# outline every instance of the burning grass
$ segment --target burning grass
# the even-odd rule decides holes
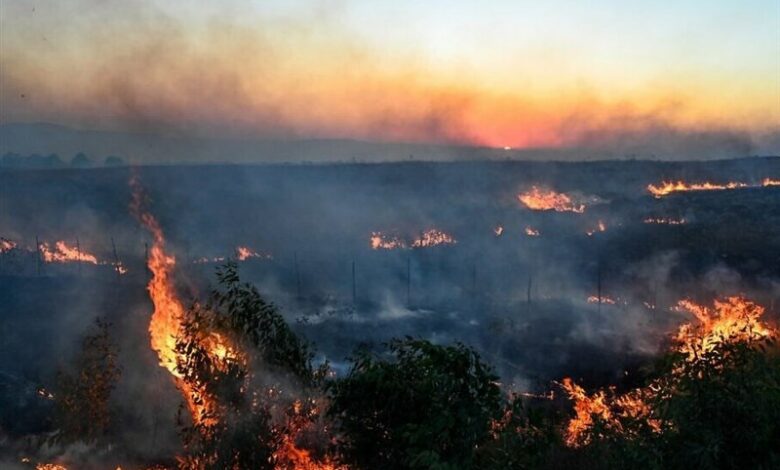
[[[558,193],[552,190],[548,190],[542,189],[534,185],[530,190],[517,195],[518,200],[528,208],[535,211],[547,211],[584,213],[586,205],[575,201],[573,197],[563,193]]]

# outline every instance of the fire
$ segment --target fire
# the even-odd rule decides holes
[[[149,327],[151,347],[157,352],[160,365],[169,371],[174,378],[178,388],[183,392],[193,419],[197,423],[210,424],[201,417],[215,406],[200,387],[186,382],[177,368],[179,362],[183,362],[186,358],[180,357],[176,349],[177,340],[181,337],[185,311],[177,295],[173,280],[173,275],[176,264],[176,258],[166,252],[164,235],[161,227],[153,215],[142,208],[142,190],[134,178],[131,182],[133,189],[133,200],[131,204],[131,210],[153,237],[153,244],[148,255],[147,265],[152,274],[152,278],[147,286],[154,308]],[[212,334],[203,341],[203,345],[209,353],[219,358],[226,358],[230,353],[230,347],[225,345],[220,335]]]
[[[606,402],[606,395],[604,391],[599,391],[591,396],[587,395],[583,388],[576,384],[568,377],[563,379],[561,385],[565,391],[574,402],[575,417],[570,420],[567,426],[565,441],[567,445],[575,447],[581,445],[585,445],[589,443],[588,439],[583,439],[583,434],[594,425],[594,415],[606,422],[612,421],[612,413]]]
[[[675,218],[657,217],[648,217],[643,220],[643,223],[648,224],[653,224],[676,225],[681,225],[687,222],[685,218],[673,219]]]
[[[596,233],[601,232],[605,232],[606,230],[606,226],[604,222],[600,220],[599,219],[597,226],[594,228],[587,231],[586,232],[587,236],[592,236]]]
[[[406,243],[398,237],[388,236],[380,232],[372,232],[370,239],[370,245],[373,250],[390,250],[406,248]]]
[[[83,262],[97,265],[101,264],[95,255],[85,252],[79,248],[73,246],[69,246],[65,241],[57,241],[53,249],[47,242],[40,243],[40,250],[45,262],[56,262],[60,263],[71,262]]]
[[[36,465],[36,470],[66,470],[68,469],[64,466],[59,464],[49,463],[40,463]]]
[[[720,300],[714,300],[712,308],[697,304],[687,299],[678,302],[677,309],[694,315],[700,321],[698,325],[685,324],[680,327],[675,337],[678,343],[679,351],[687,354],[692,358],[699,354],[711,351],[719,343],[725,340],[734,341],[749,341],[776,335],[776,331],[760,320],[765,311],[763,307],[741,296],[733,296]]]
[[[422,233],[422,235],[411,243],[411,248],[425,248],[445,244],[454,244],[458,242],[450,235],[442,231],[435,229],[429,229]]]
[[[538,237],[540,234],[539,230],[536,229],[530,226],[527,226],[524,231],[527,236],[534,237]]]
[[[780,179],[776,179],[766,178],[762,181],[762,186],[766,187],[773,186],[780,186]]]
[[[17,248],[17,244],[13,241],[5,238],[0,237],[0,253],[3,253],[8,252]]]
[[[567,424],[565,441],[568,446],[577,447],[589,444],[596,420],[601,422],[602,428],[631,436],[632,428],[624,423],[640,422],[655,433],[675,423],[664,423],[655,414],[649,404],[658,400],[661,389],[657,381],[648,386],[617,395],[613,386],[589,395],[569,378],[564,378],[561,385],[574,403],[575,416]],[[692,360],[714,350],[717,344],[724,342],[748,342],[777,336],[777,331],[760,320],[766,309],[740,295],[713,301],[713,307],[703,306],[686,299],[678,302],[677,309],[691,313],[698,319],[698,325],[687,324],[680,326],[675,336],[677,350]]]
[[[542,211],[553,210],[559,212],[567,212],[583,213],[585,209],[585,204],[575,203],[570,196],[550,190],[543,190],[534,185],[530,190],[517,196],[518,200],[531,210]]]
[[[593,304],[599,304],[597,303],[614,305],[618,302],[616,300],[612,298],[607,296],[603,296],[599,297],[595,295],[591,295],[587,298],[587,302]]]
[[[236,249],[236,254],[238,261],[245,261],[251,258],[257,258],[270,259],[273,257],[269,254],[265,253],[259,253],[245,246],[238,246]]]
[[[296,443],[298,437],[320,413],[319,406],[304,407],[300,400],[296,400],[292,405],[292,413],[288,416],[285,430],[281,435],[281,441],[279,449],[274,454],[275,460],[283,465],[277,465],[277,468],[292,468],[296,470],[347,470],[347,467],[336,464],[327,456],[322,463],[313,458],[310,451],[300,448]]]
[[[587,432],[594,426],[596,420],[601,421],[606,428],[622,433],[627,432],[621,423],[621,419],[627,418],[644,421],[650,429],[656,432],[661,432],[662,424],[659,420],[652,417],[652,410],[643,396],[647,392],[639,389],[620,395],[616,395],[613,388],[596,391],[593,395],[588,395],[583,388],[576,384],[569,378],[564,378],[561,385],[564,390],[574,402],[575,415],[569,422],[566,429],[565,444],[571,447],[578,447],[590,444],[590,437]]]
[[[493,233],[494,233],[496,237],[500,237],[503,233],[504,231],[504,227],[500,225],[498,226],[497,226],[493,229]]]
[[[675,192],[706,191],[735,189],[748,187],[749,185],[739,182],[730,182],[723,184],[713,183],[709,182],[689,184],[682,181],[673,182],[671,181],[664,181],[658,186],[651,184],[647,186],[648,191],[657,199]]]

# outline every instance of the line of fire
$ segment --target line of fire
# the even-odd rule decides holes
[[[581,468],[772,468],[780,462],[780,352],[777,347],[780,312],[780,157],[706,163],[620,162],[604,177],[601,162],[542,164],[519,162],[144,167],[57,171],[0,169],[0,467],[27,470],[143,470],[272,469],[285,470]]]

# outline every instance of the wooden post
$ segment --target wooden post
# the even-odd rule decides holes
[[[601,313],[602,301],[602,276],[601,259],[599,257],[597,267],[597,285],[598,307],[598,312]]]
[[[35,257],[36,259],[37,275],[40,276],[41,274],[41,251],[40,245],[39,238],[36,234],[35,241],[36,239],[36,253]]]
[[[353,259],[351,267],[352,275],[352,299],[353,307],[356,303],[356,283],[355,266],[355,262]]]
[[[411,306],[410,294],[411,292],[411,256],[407,256],[407,264],[406,287],[406,293],[407,307]]]
[[[298,262],[297,252],[298,251],[294,252],[294,267],[296,282],[296,287],[297,299],[300,300],[301,298],[301,283]]]
[[[77,255],[77,271],[79,276],[81,276],[81,262],[82,258],[80,248],[80,244],[79,239],[80,238],[76,237]]]
[[[118,256],[114,239],[115,238],[111,237],[111,241],[112,249],[114,260],[114,268],[117,275],[117,279],[118,281],[121,277],[120,265],[121,266]]]

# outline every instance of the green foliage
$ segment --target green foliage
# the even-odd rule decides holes
[[[535,469],[540,468],[549,461],[551,452],[562,444],[555,425],[555,417],[550,410],[537,406],[529,406],[523,396],[515,395],[508,401],[502,418],[493,425],[493,438],[478,450],[476,468],[487,470],[522,469]]]
[[[210,402],[198,420],[190,425],[180,418],[181,433],[188,452],[181,465],[186,468],[211,469],[235,468],[240,469],[276,469],[275,454],[287,429],[272,418],[291,405],[292,397],[276,392],[284,388],[307,389],[320,379],[311,366],[312,355],[308,344],[297,337],[274,306],[266,302],[254,287],[240,281],[236,264],[231,262],[217,270],[218,285],[205,304],[194,303],[183,320],[183,336],[175,345],[180,360],[177,369],[185,382],[203,390],[196,403]],[[209,344],[215,337],[229,345],[233,353],[221,357],[210,353]]]
[[[475,449],[490,440],[490,422],[500,416],[500,390],[491,369],[482,362],[476,352],[461,344],[453,346],[438,346],[424,340],[408,339],[389,342],[390,361],[364,351],[358,351],[349,375],[330,384],[331,406],[329,413],[337,422],[337,428],[343,435],[338,444],[344,462],[362,469],[406,468],[451,469],[472,468],[475,462]]]
[[[54,440],[66,443],[77,441],[93,442],[106,438],[111,430],[112,421],[110,399],[121,372],[117,362],[118,349],[113,342],[109,333],[110,324],[99,317],[95,322],[94,331],[84,338],[81,349],[75,363],[74,372],[59,371],[54,394],[55,405],[54,424],[57,430]]]
[[[621,421],[619,430],[606,427],[596,416],[590,433],[594,438],[591,444],[573,453],[576,462],[589,468],[705,469],[780,468],[780,359],[773,340],[766,338],[747,341],[722,337],[713,347],[690,358],[686,354],[670,353],[661,359],[648,388],[655,391],[649,405],[663,424],[662,433],[651,432],[639,422]]]
[[[217,277],[220,288],[213,290],[210,301],[206,309],[214,313],[215,328],[228,330],[242,343],[247,342],[259,351],[265,367],[284,374],[291,374],[303,384],[311,385],[316,377],[311,365],[312,354],[310,345],[296,336],[274,305],[265,301],[254,286],[240,281],[236,262],[229,262],[217,270]]]
[[[674,458],[667,463],[667,468],[780,468],[780,358],[772,338],[748,342],[721,341],[712,349],[689,361],[675,355],[670,358],[671,370],[661,381],[663,387],[656,405],[666,419],[673,423],[672,429],[664,435],[664,454]]]

